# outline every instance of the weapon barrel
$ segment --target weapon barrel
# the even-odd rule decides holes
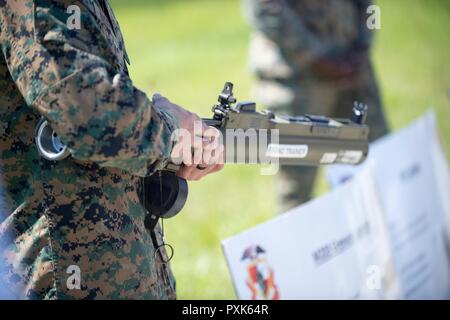
[[[350,164],[354,165],[359,164],[365,160],[368,154],[368,145],[367,141],[354,139],[355,140],[341,140],[330,138],[317,138],[306,136],[297,136],[281,135],[277,139],[273,139],[273,135],[258,130],[253,134],[247,134],[244,139],[232,135],[224,136],[225,158],[225,163],[250,164],[257,164],[278,163],[282,165],[303,166],[316,166],[334,164]]]
[[[219,126],[211,121],[206,123],[218,127],[222,134],[222,140],[225,150],[225,163],[250,164],[258,164],[277,163],[282,165],[303,166],[315,166],[335,164],[359,164],[367,158],[369,147],[368,139],[369,129],[366,125],[359,125],[343,120],[328,120],[328,122],[310,121],[288,121],[279,118],[269,119],[258,113],[246,118],[242,113],[236,117],[240,122],[236,128],[229,123]]]

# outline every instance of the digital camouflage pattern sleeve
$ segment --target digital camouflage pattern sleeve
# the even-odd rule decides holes
[[[127,57],[120,29],[107,0],[0,0],[0,287],[9,292],[1,292],[4,296],[24,299],[176,299],[175,281],[166,256],[159,225],[151,232],[145,228],[145,218],[148,213],[142,205],[142,178],[165,164],[172,149],[170,137],[177,124],[168,112],[155,109],[145,94],[134,87],[128,73],[126,63]],[[34,139],[36,126],[42,116],[46,117],[60,136],[69,146],[73,156],[63,161],[48,161],[39,156]],[[71,15],[67,9],[75,4],[81,11],[81,28],[72,30],[66,24]]]
[[[113,41],[103,33],[101,23],[96,19],[94,1],[55,1],[47,0],[33,1],[24,0],[20,1],[1,1],[0,9],[1,29],[1,46],[10,74],[28,105],[47,118],[54,129],[68,146],[74,158],[80,160],[93,161],[102,166],[121,168],[139,176],[147,175],[156,161],[162,162],[169,158],[172,147],[171,132],[178,126],[175,120],[163,115],[152,107],[152,103],[143,92],[134,87],[130,77],[119,68],[125,61],[124,57],[111,50],[111,46],[118,46],[117,42]],[[70,30],[67,23],[68,16],[67,9],[70,5],[78,5],[82,15],[80,30]]]

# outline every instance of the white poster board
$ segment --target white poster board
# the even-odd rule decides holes
[[[224,241],[223,247],[238,297],[244,299],[450,299],[450,224],[450,177],[446,157],[439,142],[433,113],[429,113],[405,129],[381,139],[371,146],[369,159],[360,167],[340,166],[329,167],[326,174],[335,189],[326,195],[299,207],[279,217]]]
[[[447,161],[438,138],[434,114],[430,112],[403,130],[380,139],[371,145],[369,157],[373,166],[376,184],[389,233],[389,239],[401,290],[401,299],[443,299],[450,297],[449,237],[450,223],[450,179]],[[365,168],[367,163],[358,167],[342,166],[329,167],[326,174],[332,187],[337,187]]]
[[[395,297],[398,289],[395,276],[382,214],[369,166],[350,183],[335,191],[250,230],[223,241],[223,249],[230,269],[237,294],[240,299],[346,299]]]

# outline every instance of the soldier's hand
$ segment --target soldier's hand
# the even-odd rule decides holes
[[[152,100],[154,107],[158,109],[167,111],[171,113],[178,121],[180,128],[186,130],[190,132],[194,132],[194,127],[195,123],[202,120],[196,114],[189,111],[171,102],[165,97],[157,93],[153,95]]]
[[[177,164],[181,164],[181,168],[177,175],[187,180],[198,180],[211,173],[219,171],[224,167],[224,156],[223,147],[220,137],[221,133],[216,129],[208,126],[195,114],[179,106],[172,103],[166,98],[156,93],[153,97],[153,103],[155,108],[162,109],[169,112],[178,119],[179,124],[179,128],[176,134],[176,142],[171,155],[172,161]]]

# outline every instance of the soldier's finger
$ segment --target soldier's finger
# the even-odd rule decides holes
[[[205,144],[203,148],[202,161],[203,162],[199,165],[205,166],[209,166],[211,165],[212,155],[213,150],[211,146],[208,145],[210,144]]]
[[[211,151],[211,157],[209,163],[209,165],[224,164],[224,147],[223,145],[219,145]]]
[[[192,151],[192,165],[202,165],[203,163],[203,153],[204,151],[203,146],[197,147],[199,146],[195,147],[194,147]]]
[[[214,166],[212,166],[204,167],[203,169],[199,169],[199,166],[197,166],[194,171],[193,170],[190,176],[190,180],[198,181],[210,173]]]
[[[191,149],[183,148],[181,152],[182,165],[183,163],[185,166],[189,166],[193,165],[193,156],[192,151]]]
[[[208,126],[205,124],[204,123],[203,136],[204,137],[208,138],[211,140],[217,139],[220,137],[221,133],[219,130],[213,127]]]
[[[217,164],[211,167],[211,168],[208,173],[209,174],[214,173],[220,171],[224,168],[224,164],[223,163],[221,164]]]
[[[204,142],[203,147],[203,163],[201,163],[205,166],[209,166],[217,164],[219,159],[218,158],[214,156],[217,152],[222,146],[218,145],[218,141],[207,141],[209,142]]]

